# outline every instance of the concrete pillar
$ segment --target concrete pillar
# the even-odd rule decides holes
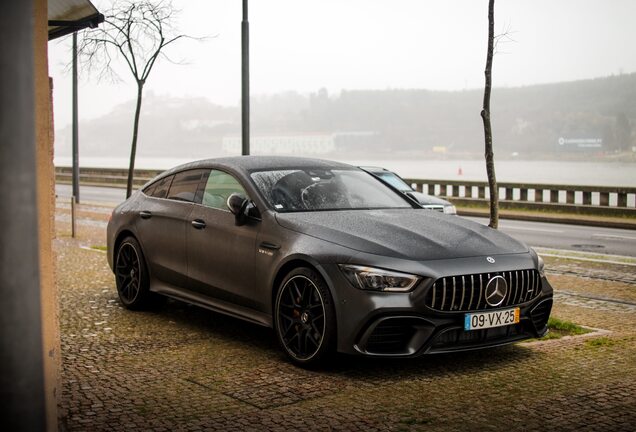
[[[33,0],[34,6],[34,75],[35,103],[36,177],[37,194],[40,278],[40,293],[41,303],[44,381],[47,431],[57,431],[57,397],[60,392],[60,341],[58,321],[58,299],[55,282],[55,264],[52,246],[52,240],[54,235],[55,183],[53,156],[54,129],[53,125],[52,82],[48,75],[48,15],[47,0]]]
[[[34,12],[40,0],[0,1],[0,15],[4,19],[0,31],[0,173],[2,210],[0,214],[0,294],[2,309],[0,316],[0,407],[3,431],[42,431],[46,426],[41,309],[40,294],[40,268],[38,242],[38,225],[36,177],[36,136],[34,56],[35,32]]]

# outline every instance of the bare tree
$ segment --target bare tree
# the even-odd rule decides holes
[[[147,0],[139,1],[121,0],[114,2],[111,9],[105,13],[105,22],[97,28],[84,30],[78,51],[84,65],[90,70],[97,70],[100,77],[107,76],[118,77],[112,65],[115,58],[122,58],[137,84],[137,93],[126,195],[131,196],[134,171],[143,89],[154,66],[160,57],[172,61],[165,53],[165,48],[180,39],[193,37],[176,33],[174,21],[177,11],[170,1],[155,1]]]
[[[485,88],[481,115],[483,122],[485,142],[485,154],[486,166],[490,195],[490,217],[489,226],[496,229],[498,226],[498,215],[499,211],[498,196],[498,187],[495,174],[493,144],[490,111],[490,101],[492,81],[492,64],[494,52],[495,39],[494,32],[494,0],[489,0],[488,19],[489,24],[487,56],[485,71]]]

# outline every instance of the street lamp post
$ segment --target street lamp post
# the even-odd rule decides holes
[[[79,168],[78,145],[78,82],[77,59],[77,32],[73,32],[73,39],[72,64],[72,193],[74,197],[75,203],[79,203],[80,199],[79,180]]]
[[[249,105],[250,101],[249,86],[249,33],[248,10],[248,0],[243,0],[242,34],[242,155],[250,155],[250,109]]]

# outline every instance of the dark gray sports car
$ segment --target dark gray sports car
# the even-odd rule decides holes
[[[542,261],[531,248],[498,231],[464,219],[429,211],[357,167],[329,161],[299,158],[247,156],[194,162],[161,173],[114,210],[108,226],[108,261],[114,272],[120,300],[129,309],[141,308],[157,293],[273,328],[283,349],[295,364],[316,364],[332,351],[373,356],[409,356],[495,346],[545,334],[554,292],[544,275]]]

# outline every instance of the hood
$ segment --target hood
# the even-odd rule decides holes
[[[392,257],[419,261],[528,252],[528,248],[522,243],[503,233],[480,224],[458,217],[420,209],[392,209],[388,210],[355,210],[289,213],[276,213],[276,219],[282,227],[362,252]]]

